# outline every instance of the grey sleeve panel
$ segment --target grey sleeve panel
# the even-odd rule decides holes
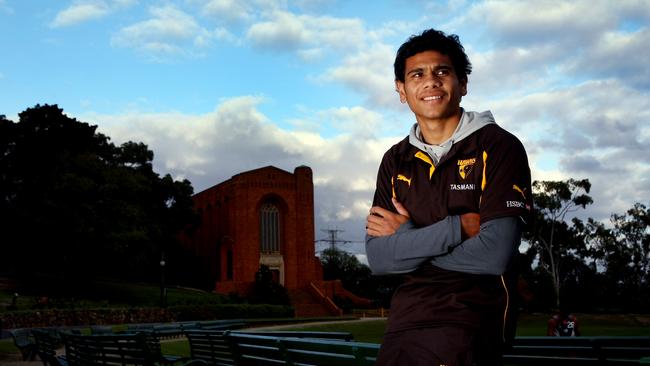
[[[449,270],[477,274],[483,274],[500,275],[504,273],[510,261],[517,251],[521,241],[521,223],[518,217],[504,217],[491,220],[482,224],[478,235],[467,240],[453,249],[448,255],[436,257],[430,261],[434,265]]]
[[[434,224],[416,230],[411,222],[404,223],[393,235],[378,237],[366,235],[366,252],[370,268],[375,275],[405,273],[413,271],[420,265],[432,257],[449,253],[449,249],[461,243],[460,220],[459,216],[449,216]]]

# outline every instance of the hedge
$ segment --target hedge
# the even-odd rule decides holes
[[[260,318],[271,318],[294,317],[293,307],[275,305],[227,304],[211,305],[203,304],[198,306],[188,305],[173,306],[166,308],[109,308],[87,309],[60,309],[26,310],[0,313],[0,328],[7,329],[58,326],[77,326],[111,324],[148,323],[200,320]]]

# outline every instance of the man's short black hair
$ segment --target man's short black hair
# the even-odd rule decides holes
[[[430,51],[436,51],[449,57],[460,81],[467,81],[467,77],[471,72],[472,66],[457,35],[453,34],[447,35],[444,32],[433,29],[424,30],[420,35],[412,35],[405,43],[401,45],[397,52],[394,64],[395,80],[405,82],[405,65],[406,59],[421,52]]]

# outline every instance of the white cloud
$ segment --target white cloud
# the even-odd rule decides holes
[[[395,92],[393,66],[395,51],[387,45],[383,44],[372,44],[345,58],[341,64],[326,71],[326,73],[319,78],[322,80],[340,82],[344,85],[366,96],[366,101],[368,105],[394,108],[399,105],[399,98]]]
[[[151,18],[123,28],[111,38],[112,45],[121,47],[132,48],[150,57],[154,58],[178,55],[190,55],[192,50],[199,49],[208,46],[213,38],[227,39],[230,35],[224,29],[220,28],[212,32],[202,28],[192,16],[173,6],[168,5],[150,8]]]
[[[555,83],[563,83],[566,79],[605,78],[619,77],[640,88],[650,89],[650,74],[647,70],[646,61],[650,55],[648,50],[650,35],[647,25],[650,21],[650,10],[647,1],[623,1],[615,2],[582,0],[569,2],[563,1],[524,2],[507,0],[503,1],[486,1],[473,5],[466,14],[454,19],[449,25],[455,29],[464,30],[471,26],[474,32],[474,50],[468,46],[479,81],[479,90],[483,91],[507,88],[515,89],[540,87]],[[626,26],[630,22],[638,22],[638,27],[630,29]]]
[[[460,22],[466,24],[470,23],[483,25],[487,28],[487,32],[497,44],[506,45],[527,45],[545,43],[560,40],[571,43],[587,39],[592,35],[596,36],[601,30],[617,26],[617,14],[616,7],[610,7],[604,2],[596,2],[587,0],[566,2],[561,0],[545,1],[530,3],[513,0],[504,1],[486,1],[474,5],[465,17],[459,18]],[[484,19],[491,19],[487,23]]]
[[[58,13],[50,24],[50,26],[54,28],[70,26],[97,19],[104,17],[117,10],[130,7],[137,3],[137,0],[75,0],[72,5]],[[2,8],[2,3],[0,3],[0,8]]]
[[[50,25],[55,28],[69,26],[100,18],[108,14],[110,10],[106,2],[104,1],[85,1],[81,2],[77,2],[64,10],[58,13]]]
[[[646,27],[631,33],[614,31],[603,33],[597,42],[583,52],[582,56],[567,66],[567,74],[576,73],[588,73],[598,77],[617,77],[636,87],[646,90],[650,90],[650,71],[647,66],[647,62],[650,58],[650,28]]]
[[[225,23],[243,22],[252,20],[254,15],[253,12],[254,10],[253,5],[245,1],[235,0],[211,0],[204,3],[202,10],[203,14],[227,22]]]
[[[528,151],[534,179],[551,180],[574,178],[589,178],[593,185],[594,205],[584,214],[600,219],[606,219],[612,212],[620,213],[628,209],[635,202],[647,202],[650,187],[646,185],[650,164],[645,157],[650,155],[650,102],[648,93],[639,92],[622,81],[614,80],[590,81],[578,85],[493,102],[493,108],[500,124],[521,138]],[[544,160],[549,157],[556,159],[555,170],[544,170]]]
[[[300,15],[286,11],[278,10],[265,14],[265,20],[251,25],[246,36],[256,47],[279,50],[288,50],[313,49],[315,45],[332,49],[350,49],[358,46],[363,39],[364,29],[361,20],[353,18],[338,18],[327,16]]]

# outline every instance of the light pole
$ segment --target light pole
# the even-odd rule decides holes
[[[160,293],[160,306],[162,307],[166,307],[166,296],[165,277],[165,273],[164,268],[166,263],[164,259],[164,253],[163,255],[162,253],[160,263],[159,261],[161,274]]]

